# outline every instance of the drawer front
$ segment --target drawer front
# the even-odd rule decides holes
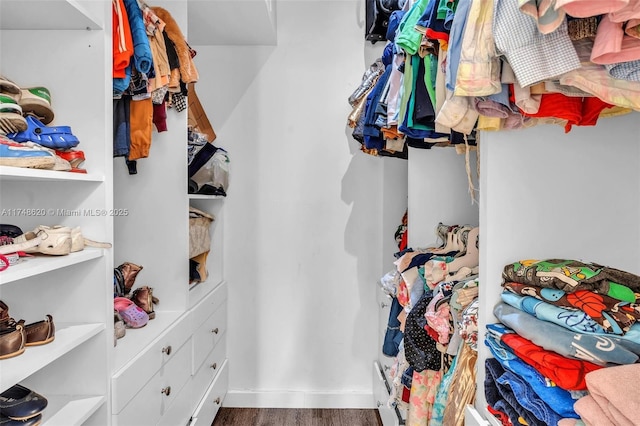
[[[227,306],[225,302],[207,319],[202,324],[194,333],[194,371],[199,369],[206,357],[222,338],[224,339],[227,323]]]
[[[193,391],[197,396],[202,395],[208,386],[209,386],[221,369],[226,359],[226,341],[224,340],[217,344],[215,348],[208,354],[199,369],[194,372],[192,377],[193,385]]]
[[[383,424],[385,426],[399,425],[399,419],[394,409],[386,406],[389,399],[389,394],[380,369],[380,365],[376,362],[373,363],[373,391],[374,403],[377,408]]]
[[[208,295],[192,309],[193,324],[196,329],[216,311],[224,303],[226,303],[228,290],[226,282],[224,282]]]
[[[392,377],[390,376],[391,370],[392,367],[394,363],[394,359],[381,355],[379,360],[379,364],[385,379],[389,385],[392,383]]]
[[[112,404],[112,413],[117,414],[138,391],[143,388],[152,376],[166,363],[175,357],[178,349],[182,347],[189,337],[192,329],[190,316],[186,315],[138,356],[132,362],[127,368],[120,371],[112,378],[112,387],[113,391]]]
[[[118,414],[116,420],[116,426],[126,426],[155,425],[169,408],[171,404],[190,377],[191,345],[186,344],[177,351],[172,359],[160,370],[153,376],[140,392],[136,394]]]
[[[227,362],[225,361],[222,366],[214,381],[208,389],[205,395],[196,409],[193,416],[192,422],[190,426],[210,426],[224,400],[228,387],[228,373]]]

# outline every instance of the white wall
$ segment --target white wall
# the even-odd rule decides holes
[[[229,304],[228,357],[230,361],[230,391],[224,405],[232,406],[319,407],[369,407],[373,404],[370,366],[378,351],[376,290],[378,279],[392,266],[393,234],[406,208],[406,161],[373,157],[360,152],[345,122],[350,111],[347,98],[360,82],[363,72],[382,50],[382,43],[372,46],[364,41],[364,3],[360,1],[282,1],[277,4],[278,46],[197,46],[196,62],[201,76],[196,89],[219,138],[214,143],[230,150],[231,180],[225,207],[225,276],[230,285]]]

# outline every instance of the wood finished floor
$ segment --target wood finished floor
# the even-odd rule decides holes
[[[235,408],[222,407],[211,426],[382,426],[378,411],[373,409],[309,409]]]

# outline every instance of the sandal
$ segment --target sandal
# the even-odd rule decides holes
[[[71,241],[72,241],[71,248],[71,252],[75,252],[83,250],[85,247],[104,248],[112,248],[112,243],[99,242],[85,238],[81,232],[80,226],[70,229]],[[56,228],[60,226],[53,226]]]
[[[4,246],[0,246],[0,253],[9,253],[17,251],[23,251],[26,253],[37,253],[51,255],[68,255],[71,251],[72,244],[70,228],[61,226],[55,227],[41,226],[32,231],[30,231],[14,239],[14,244]],[[7,252],[3,250],[12,250]]]
[[[39,245],[42,241],[42,236],[37,235],[35,232],[30,231],[13,239],[13,244],[0,245],[0,254],[7,254],[19,252],[21,251],[26,252],[33,252],[33,249]]]
[[[126,325],[131,328],[140,328],[145,326],[149,320],[148,314],[141,308],[128,298],[120,297],[116,297],[114,300],[114,309],[120,314]]]
[[[58,150],[73,148],[79,144],[79,140],[72,132],[70,126],[46,126],[33,116],[26,116],[27,130],[14,133],[7,134],[7,136],[17,142],[26,142],[30,141],[51,149],[60,149]]]
[[[84,163],[85,159],[84,152],[77,150],[56,150],[55,152],[57,156],[58,156],[69,162],[71,166],[69,172],[80,173],[87,173],[86,169],[79,167]]]

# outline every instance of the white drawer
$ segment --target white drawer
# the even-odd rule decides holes
[[[215,310],[197,329],[194,333],[194,340],[193,338],[194,350],[193,371],[197,371],[204,361],[206,357],[216,345],[220,341],[224,338],[227,325],[227,306],[225,302]]]
[[[185,315],[170,328],[144,351],[134,358],[128,366],[115,374],[112,379],[112,388],[113,392],[112,403],[112,413],[117,414],[128,402],[135,395],[141,390],[155,373],[166,363],[175,357],[177,349],[181,348],[190,336],[192,328],[190,315]],[[189,345],[189,353],[191,353],[191,345]]]
[[[210,426],[224,400],[228,386],[228,374],[227,361],[225,361],[220,369],[220,371],[211,385],[195,411],[190,426]]]
[[[113,423],[118,426],[130,426],[153,425],[157,424],[181,390],[190,378],[191,344],[185,344],[175,353],[171,360],[166,363],[164,367],[157,372],[140,392],[134,396],[118,414]]]
[[[193,308],[192,311],[193,322],[194,328],[197,328],[219,308],[222,304],[226,302],[228,291],[226,281],[215,289]]]
[[[193,380],[193,391],[195,395],[201,396],[221,369],[223,364],[226,359],[226,341],[224,340],[217,344],[213,350],[206,357],[200,368],[193,373],[192,382]]]
[[[390,375],[391,371],[391,369],[396,359],[387,357],[383,354],[381,354],[380,353],[378,362],[384,376],[384,377],[389,385],[392,383],[392,379]]]
[[[374,403],[377,408],[383,424],[385,426],[399,426],[400,423],[397,415],[395,409],[387,407],[387,403],[389,399],[389,393],[386,386],[385,381],[380,370],[380,365],[376,362],[373,363],[373,391]]]

